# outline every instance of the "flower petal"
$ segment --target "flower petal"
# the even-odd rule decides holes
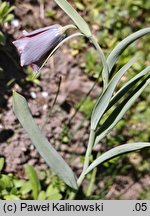
[[[28,33],[29,32],[25,31],[24,34],[26,37],[32,37],[36,35],[40,34],[46,31],[50,30],[54,31],[52,30],[57,30],[61,28],[62,27],[58,24],[56,24],[54,25],[41,28],[38,29]]]
[[[24,30],[23,32],[23,36],[21,37],[17,40],[12,43],[16,46],[16,47],[20,55],[21,66],[33,64],[37,65],[36,69],[41,66],[44,61],[53,48],[64,38],[64,34],[61,31],[61,26],[57,24],[54,25],[38,29],[33,31],[29,33],[28,32]]]
[[[21,54],[23,51],[28,42],[28,38],[23,38],[12,42],[16,47],[19,53]]]
[[[46,54],[51,50],[52,50],[57,43],[61,40],[62,40],[62,34],[61,36],[58,32],[58,29],[54,30],[53,28],[53,31],[49,30],[41,33],[40,35],[36,35],[36,36],[29,38],[31,39],[26,38],[22,39],[23,46],[23,50],[21,54],[21,62],[23,62],[23,65],[28,65],[35,62],[39,61],[41,57],[42,57]],[[22,46],[21,47],[22,49]]]

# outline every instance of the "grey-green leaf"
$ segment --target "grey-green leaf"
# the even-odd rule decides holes
[[[145,88],[150,82],[150,78],[148,76],[146,79],[142,81],[132,93],[133,94],[131,94],[121,102],[109,116],[105,121],[100,127],[98,131],[97,130],[96,135],[95,144],[96,144],[109,133],[114,126],[121,120],[124,115],[129,109],[140,95]]]
[[[117,92],[112,98],[107,108],[108,111],[116,102],[117,102],[133,87],[149,72],[150,72],[150,66],[147,67],[131,79],[125,84],[124,85],[121,89],[117,91]]]
[[[109,72],[111,72],[111,71],[119,57],[124,50],[132,43],[138,39],[144,36],[145,35],[150,33],[150,27],[146,28],[145,28],[138,31],[130,35],[120,42],[112,51],[109,55],[107,59],[107,63],[109,68]]]
[[[91,164],[86,171],[86,174],[90,172],[92,170],[97,166],[109,160],[122,154],[128,153],[134,151],[142,149],[148,147],[150,147],[150,143],[146,142],[140,142],[138,143],[134,143],[126,144],[119,146],[116,147],[104,153],[100,156],[94,161]]]
[[[114,91],[119,81],[124,74],[133,64],[137,59],[137,57],[134,57],[118,71],[109,83],[105,91],[104,92],[98,99],[93,110],[91,118],[91,129],[94,130],[96,129],[99,122],[107,107],[110,101]]]
[[[28,134],[33,144],[34,144],[38,151],[45,160],[47,163],[60,178],[64,180],[64,182],[72,188],[77,189],[76,177],[71,169],[68,165],[47,140],[39,128],[35,123],[34,119],[33,119],[25,98],[19,94],[15,92],[13,94],[13,108],[16,115],[21,124]]]
[[[88,25],[85,21],[73,7],[65,0],[55,0],[55,1],[65,12],[74,22],[76,25],[80,30],[86,37],[91,37],[92,34],[91,33],[90,29]]]

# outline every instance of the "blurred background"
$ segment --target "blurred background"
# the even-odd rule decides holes
[[[101,91],[102,82],[100,81],[86,98],[85,102],[82,104],[84,98],[97,79],[102,68],[96,53],[94,49],[85,38],[79,38],[73,39],[68,42],[59,49],[42,70],[40,77],[33,79],[32,76],[33,72],[30,67],[21,68],[19,64],[19,58],[12,41],[21,36],[23,30],[30,31],[57,23],[62,25],[66,25],[72,22],[69,18],[56,4],[53,0],[11,0],[9,1],[0,1],[0,172],[0,199],[10,200],[15,199],[68,199],[70,190],[47,166],[34,147],[13,113],[12,104],[12,89],[16,90],[26,97],[36,122],[42,129],[48,140],[70,165],[78,177],[81,173],[89,134],[89,121],[92,109],[97,97]],[[81,187],[75,198],[78,199],[150,199],[150,148],[142,151],[132,153],[115,158],[105,163],[88,175]],[[97,38],[106,56],[107,56],[116,44],[131,33],[148,26],[150,22],[150,0],[144,0],[73,0],[69,1],[85,19],[91,27],[93,33]],[[150,141],[150,87],[147,87],[144,92],[111,133],[94,148],[92,161],[98,152],[102,153],[115,146],[125,143],[143,141]],[[145,36],[125,50],[114,69],[114,71],[121,67],[126,63],[136,54],[140,56],[138,60],[122,79],[122,84],[150,64],[150,36]]]

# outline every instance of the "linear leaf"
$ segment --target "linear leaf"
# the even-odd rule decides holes
[[[0,172],[1,172],[4,166],[5,161],[3,157],[0,157]]]
[[[75,176],[71,169],[68,165],[47,140],[39,128],[35,123],[34,119],[33,119],[28,106],[25,98],[19,94],[15,92],[13,94],[13,108],[16,115],[21,124],[28,134],[31,140],[37,149],[38,151],[45,160],[47,163],[60,178],[63,179],[66,184],[75,189],[77,189],[76,177]]]
[[[34,200],[36,200],[40,191],[41,187],[39,179],[37,174],[35,170],[31,165],[27,164],[25,166],[25,170],[26,174],[28,177],[31,183],[32,187],[32,189]]]
[[[110,109],[115,103],[119,101],[120,97],[121,99],[122,97],[123,96],[133,87],[149,72],[150,72],[150,66],[147,67],[138,74],[131,79],[125,84],[124,85],[121,89],[117,91],[117,92],[112,98],[108,106],[106,111]]]
[[[124,50],[132,43],[138,39],[150,33],[150,27],[146,28],[145,28],[138,31],[130,35],[123,40],[119,43],[118,44],[112,51],[109,55],[107,59],[107,63],[109,68],[109,72],[111,72],[111,71],[119,57]]]
[[[102,116],[107,108],[108,105],[111,99],[113,93],[119,81],[124,74],[133,64],[137,59],[137,57],[134,57],[117,72],[113,78],[112,78],[103,94],[99,97],[96,103],[92,113],[91,120],[91,129],[95,130],[96,129],[99,122]]]
[[[96,133],[97,136],[95,140],[95,144],[96,144],[109,133],[114,126],[121,120],[124,115],[133,104],[135,101],[140,95],[144,89],[150,82],[150,78],[148,76],[146,79],[142,81],[132,93],[133,94],[131,94],[121,102],[109,116],[101,126],[97,132]]]
[[[109,73],[109,69],[107,64],[105,56],[102,50],[95,37],[93,35],[91,38],[91,41],[95,47],[97,51],[103,66],[104,70],[102,72],[102,78],[104,85],[104,90],[108,85]]]
[[[88,25],[85,21],[73,7],[65,0],[55,0],[55,1],[65,12],[74,22],[78,28],[79,28],[82,33],[88,37],[92,37],[90,36],[92,35]]]
[[[150,143],[146,142],[141,142],[137,143],[134,143],[124,144],[120,146],[115,147],[112,149],[104,153],[100,156],[94,161],[91,164],[86,171],[86,174],[90,172],[92,170],[97,166],[109,160],[122,154],[128,153],[134,151],[142,149],[148,147],[150,147]]]

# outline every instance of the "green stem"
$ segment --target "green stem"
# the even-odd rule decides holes
[[[83,181],[85,176],[85,172],[89,165],[90,159],[91,154],[93,145],[95,140],[95,131],[93,130],[91,130],[90,133],[89,141],[85,157],[85,160],[82,173],[81,174],[77,181],[78,186],[80,186],[82,182]]]
[[[62,35],[63,34],[67,31],[67,30],[72,28],[73,29],[77,29],[77,27],[75,25],[71,24],[61,27],[60,31]]]
[[[80,184],[81,186],[83,179],[84,181],[85,175],[86,169],[87,169],[89,165],[90,159],[91,154],[93,145],[95,140],[95,131],[93,130],[91,130],[90,133],[88,145],[85,157],[84,165],[83,166],[83,170],[80,176],[77,181],[78,187],[80,187]],[[77,193],[71,192],[70,197],[69,195],[69,200],[71,200],[75,198],[76,194]]]
[[[104,87],[104,91],[107,86],[108,84],[109,73],[109,69],[107,64],[106,59],[102,50],[95,37],[93,36],[89,39],[91,39],[91,41],[95,47],[102,62],[104,70],[103,69],[102,76]]]
[[[97,170],[97,166],[94,170],[93,168],[91,179],[87,190],[86,195],[88,197],[92,194],[93,188],[95,181]]]
[[[40,72],[44,66],[50,58],[60,46],[61,46],[66,42],[74,37],[81,36],[83,36],[83,34],[79,32],[75,33],[69,36],[60,42],[52,51],[46,59],[42,65],[37,72],[38,73],[34,73],[32,79],[38,78],[40,76]]]

